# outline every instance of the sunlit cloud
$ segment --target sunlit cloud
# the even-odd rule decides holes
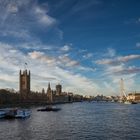
[[[34,51],[29,53],[28,54],[30,58],[38,60],[42,63],[46,63],[52,65],[57,61],[52,57],[46,55],[42,52],[37,51],[39,52],[35,51]]]
[[[102,65],[117,65],[123,62],[126,62],[137,59],[140,59],[140,55],[132,54],[133,55],[124,56],[120,56],[113,59],[114,58],[110,59],[107,59],[97,60],[96,63]]]
[[[111,75],[111,74],[114,75],[118,75],[119,76],[133,74],[140,73],[140,68],[135,66],[130,66],[128,67],[124,65],[126,64],[122,64],[115,66],[111,66],[107,68],[106,73],[106,74]]]
[[[79,64],[79,62],[75,60],[70,59],[69,57],[65,55],[60,55],[62,56],[59,56],[60,63],[61,61],[64,65],[69,67],[74,66],[78,66]]]

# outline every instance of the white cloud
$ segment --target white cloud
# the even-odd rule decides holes
[[[140,48],[140,42],[137,42],[136,45],[137,48]]]
[[[111,59],[100,59],[102,60],[98,60],[97,59],[96,64],[103,65],[110,65],[108,64],[113,65],[118,64],[118,61]]]
[[[127,93],[133,90],[134,88],[133,89],[134,85],[136,88],[139,88],[135,81],[137,80],[135,80],[137,76],[140,72],[140,67],[135,66],[133,62],[133,65],[129,65],[132,64],[129,62],[133,60],[138,61],[140,59],[140,55],[136,54],[132,54],[124,56],[117,56],[115,50],[113,54],[111,50],[111,52],[110,55],[106,56],[108,58],[101,59],[96,61],[96,64],[101,65],[102,65],[101,70],[102,68],[102,72],[101,75],[105,80],[103,87],[106,88],[106,91],[109,91],[117,95],[121,94],[120,93],[120,80],[121,78],[125,79],[125,88]],[[125,63],[128,62],[130,63]]]
[[[12,38],[11,41],[15,39],[19,41],[29,42],[30,41],[34,39],[34,40],[38,40],[40,39],[38,35],[36,35],[36,29],[39,31],[43,31],[42,28],[47,32],[49,29],[54,30],[54,35],[60,37],[62,40],[63,36],[63,32],[59,29],[58,28],[56,23],[57,23],[56,19],[50,16],[48,10],[49,9],[48,6],[43,6],[47,3],[43,3],[43,5],[32,0],[26,0],[22,1],[16,0],[13,1],[9,0],[2,1],[4,0],[0,1],[0,22],[1,20],[0,29],[0,36],[2,36]]]
[[[14,88],[18,90],[18,83],[19,77],[18,79],[19,70],[24,68],[23,67],[24,63],[27,62],[28,64],[27,68],[31,70],[31,89],[34,90],[40,90],[40,92],[42,88],[47,88],[48,81],[49,82],[51,82],[53,87],[59,82],[61,82],[63,86],[64,91],[69,89],[69,91],[75,91],[76,93],[83,94],[92,94],[96,93],[99,88],[98,87],[93,80],[87,78],[79,74],[76,74],[71,72],[67,70],[65,70],[56,65],[52,65],[50,66],[46,65],[46,62],[55,61],[56,61],[53,57],[49,57],[43,52],[35,51],[31,52],[27,55],[23,53],[19,50],[14,48],[16,47],[15,46],[7,44],[1,43],[0,46],[0,64],[1,62],[0,69],[0,77],[1,81],[4,81],[5,85],[5,87],[1,82],[0,87],[0,88],[4,88],[8,87]],[[66,57],[64,58],[67,59],[67,60],[69,64],[67,65],[72,66],[77,65],[77,62]],[[14,81],[12,85],[11,81]],[[41,63],[39,62],[42,61]]]
[[[33,38],[29,35],[31,34],[26,30],[22,30],[22,29],[18,31],[16,30],[6,30],[5,32],[1,31],[0,32],[4,37],[6,36],[10,36],[18,38],[31,40]]]
[[[39,41],[37,40],[36,40],[29,42],[21,43],[15,46],[17,48],[21,48],[26,50],[26,48],[28,52],[30,50],[43,51],[50,51],[55,49],[55,46],[47,45],[43,44]]]
[[[61,49],[60,47],[60,51],[62,51],[67,52],[71,50],[71,47],[68,45],[64,45]]]
[[[110,48],[108,48],[108,54],[107,55],[111,57],[114,57],[116,55],[116,51],[114,49]]]
[[[1,81],[10,82],[17,82],[16,78],[15,80],[15,75],[11,75],[13,76],[6,74],[0,74],[0,79]]]
[[[58,68],[60,67],[56,67],[56,71],[58,71],[58,73],[57,73],[65,83],[63,83],[68,85],[68,87],[72,87],[70,88],[68,88],[72,91],[76,91],[78,93],[86,94],[87,96],[87,94],[91,95],[90,94],[92,95],[96,93],[99,88],[92,80],[80,75],[81,74],[74,74],[68,71],[63,71],[65,70]],[[67,89],[67,85],[65,88],[66,89]]]
[[[18,6],[17,5],[13,3],[9,3],[9,5],[7,7],[7,11],[13,14],[16,14],[18,11]]]
[[[67,55],[63,55],[59,56],[59,58],[60,62],[66,66],[71,67],[75,66],[79,66],[80,65],[78,61],[70,59]]]
[[[128,67],[128,68],[124,65],[126,64],[120,64],[122,65],[114,66],[110,66],[103,68],[105,69],[104,74],[105,78],[107,78],[107,79],[104,83],[104,85],[106,89],[106,91],[110,92],[109,91],[111,92],[109,93],[114,93],[116,95],[120,95],[120,79],[123,78],[124,80],[124,82],[126,93],[131,92],[136,83],[135,82],[136,74],[137,76],[135,69],[134,71],[135,67]],[[140,68],[139,71],[140,73]]]
[[[38,51],[34,51],[29,53],[28,52],[29,57],[33,59],[38,60],[42,63],[46,63],[50,65],[54,65],[56,61],[56,59],[52,57],[46,55],[42,52]]]
[[[110,74],[119,72],[123,70],[125,66],[124,64],[119,64],[121,65],[112,66],[108,66],[107,69],[107,74]]]
[[[118,57],[118,61],[123,62],[125,62],[136,59],[140,59],[140,55],[134,55],[136,54],[132,55],[134,54],[126,56],[120,57]]]
[[[22,57],[23,55],[23,53],[17,50],[13,47],[7,44],[1,43],[0,44],[0,55],[1,53],[0,57],[1,67],[9,69],[13,69],[13,70],[17,69],[17,68],[21,62],[22,61],[23,61],[27,58]]]
[[[36,6],[33,8],[36,18],[39,20],[37,21],[48,26],[52,25],[56,23],[56,20],[52,17],[48,15],[46,9],[44,9],[38,6]]]
[[[108,91],[108,96],[110,94],[114,95],[118,95],[117,91],[119,90],[116,91],[116,87],[114,87],[114,85],[110,82],[104,81],[103,84],[106,91]]]
[[[34,52],[29,53],[29,56],[33,59],[39,59],[45,54],[42,52],[32,51]]]
[[[130,75],[125,75],[121,76],[113,75],[109,78],[111,78],[114,85],[116,85],[117,90],[120,95],[120,79],[123,78],[124,80],[124,88],[127,94],[131,91],[132,91],[133,87],[134,87],[135,83],[136,74],[128,74]]]
[[[133,55],[124,56],[120,56],[113,59],[114,58],[110,59],[105,59],[97,60],[96,63],[102,65],[117,65],[123,62],[127,62],[131,60],[140,59],[140,55],[133,54],[135,55],[131,54]]]
[[[78,68],[79,70],[88,71],[95,72],[97,69],[96,68],[88,67],[79,66]]]
[[[113,66],[108,66],[106,69],[106,74],[109,75],[116,75],[121,76],[122,74],[122,76],[131,74],[135,74],[140,73],[140,67],[132,66],[128,66],[128,67],[124,64],[119,64],[121,65]]]
[[[32,51],[34,52],[30,52],[28,53],[29,57],[33,59],[38,60],[42,63],[46,63],[50,65],[57,65],[55,66],[60,65],[60,66],[63,65],[67,67],[71,67],[78,66],[79,64],[79,62],[75,60],[70,59],[67,54],[58,56],[59,57],[53,56],[49,56],[43,52],[37,51]]]
[[[87,59],[92,58],[93,54],[92,53],[88,53],[84,55],[83,54],[83,58]]]

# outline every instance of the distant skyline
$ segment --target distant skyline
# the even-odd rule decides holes
[[[122,77],[124,80],[126,91],[140,91],[140,7],[140,0],[60,0],[0,0],[0,77],[0,88],[13,88],[19,91],[19,70],[24,68],[25,63],[27,63],[26,67],[31,71],[31,90],[40,91],[44,88],[47,89],[48,83],[50,81],[52,89],[59,83],[63,85],[63,91],[72,91],[72,92],[84,95],[94,95],[98,94],[111,95],[119,95],[120,91],[120,87],[119,82]]]

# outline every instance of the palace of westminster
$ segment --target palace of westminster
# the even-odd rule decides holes
[[[59,103],[70,103],[74,102],[81,101],[83,100],[83,96],[75,94],[74,94],[71,92],[62,92],[62,85],[58,84],[56,85],[56,89],[54,90],[51,89],[50,83],[48,83],[48,86],[46,92],[45,91],[43,87],[42,92],[38,92],[34,91],[31,90],[31,74],[30,70],[25,69],[22,71],[21,69],[19,72],[19,91],[14,91],[16,90],[5,88],[7,89],[0,89],[0,104],[42,104]]]
[[[78,95],[74,95],[73,93],[69,92],[70,93],[62,92],[62,85],[58,84],[56,85],[56,89],[54,90],[51,89],[50,83],[48,83],[48,85],[47,92],[45,92],[44,88],[43,88],[41,93],[32,92],[30,88],[31,88],[31,79],[31,75],[30,71],[29,71],[26,69],[22,71],[20,69],[19,76],[19,88],[20,100],[22,101],[31,102],[36,101],[36,102],[40,101],[50,103],[55,103],[70,102],[81,100],[82,96]]]

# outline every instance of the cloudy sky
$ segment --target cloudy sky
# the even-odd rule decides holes
[[[98,94],[111,95],[119,95],[120,91],[120,87],[119,82],[122,77],[124,79],[126,91],[140,91],[140,21],[140,0],[0,0],[0,88],[13,88],[18,90],[19,70],[25,68],[24,63],[28,64],[26,67],[31,70],[31,86],[32,90],[41,91],[42,87],[46,89],[49,81],[53,89],[57,83],[61,83],[63,86],[63,91],[71,91],[75,93],[86,95],[94,95]]]

